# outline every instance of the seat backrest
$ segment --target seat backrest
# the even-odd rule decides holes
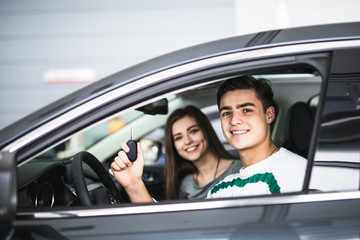
[[[302,156],[306,158],[308,153],[313,126],[314,119],[313,114],[309,107],[306,103],[302,102],[298,102],[291,106],[287,114],[285,134],[285,140],[283,146],[289,150]]]

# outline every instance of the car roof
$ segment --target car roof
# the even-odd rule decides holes
[[[163,70],[189,62],[206,58],[244,50],[252,48],[258,48],[266,46],[293,44],[303,42],[316,42],[345,39],[360,38],[360,22],[353,22],[351,23],[345,23],[322,25],[304,27],[274,30],[239,36],[223,39],[202,44],[169,53],[138,64],[118,72],[103,79],[95,82],[60,99],[44,107],[29,115],[6,127],[0,131],[0,148],[37,127],[49,121],[83,103],[104,93],[112,90],[137,79]]]

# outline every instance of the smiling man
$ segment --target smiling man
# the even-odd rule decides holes
[[[275,111],[273,97],[273,92],[269,81],[265,79],[256,79],[251,76],[242,76],[226,80],[218,89],[217,100],[221,121],[222,130],[224,135],[227,140],[239,153],[243,166],[238,173],[230,175],[214,187],[208,194],[208,198],[232,197],[269,194],[301,191],[304,179],[307,161],[306,159],[289,151],[284,148],[279,148],[271,141],[271,130],[270,126],[275,118]]]

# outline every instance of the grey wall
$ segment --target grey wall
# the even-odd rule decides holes
[[[234,35],[235,28],[234,15],[234,0],[162,0],[152,1],[146,0],[124,1],[117,0],[91,1],[82,1],[64,0],[60,1],[38,0],[22,0],[10,1],[0,0],[0,129],[33,111],[85,85],[85,83],[59,84],[47,84],[44,80],[44,73],[50,69],[92,68],[96,70],[99,79],[129,66],[164,53],[192,45]]]

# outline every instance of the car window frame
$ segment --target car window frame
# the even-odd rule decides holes
[[[229,72],[239,74],[250,73],[271,68],[282,68],[287,66],[306,64],[312,66],[317,65],[316,69],[323,74],[323,85],[321,88],[319,106],[320,108],[324,93],[323,89],[326,85],[328,63],[330,52],[326,51],[324,52],[320,51],[315,53],[308,53],[294,56],[291,54],[284,56],[276,57],[258,61],[246,62],[236,62],[229,65],[216,67],[219,72],[213,73],[215,69],[206,69],[190,77],[186,76],[182,77],[188,81],[180,81],[181,77],[177,76],[173,79],[172,80],[177,79],[181,84],[173,85],[174,82],[169,79],[156,85],[156,89],[163,89],[165,86],[171,89],[170,85],[175,92],[180,90],[177,89],[178,85],[190,88],[192,88],[194,83],[201,85],[204,84],[208,84],[211,79],[216,79],[216,78],[229,76]],[[121,99],[117,99],[106,106],[105,105],[98,109],[97,110],[92,119],[85,123],[79,123],[85,119],[83,118],[77,119],[75,126],[67,132],[69,133],[73,132],[87,123],[95,123],[103,114],[104,108],[110,117],[116,111],[123,110],[129,107],[132,100],[128,100],[128,102],[120,107],[118,103],[115,103]],[[137,94],[143,95],[145,100],[148,101],[152,100],[153,95],[150,93],[155,90],[147,88],[137,92]],[[317,136],[317,130],[315,126],[314,131],[314,135],[312,137],[312,142]],[[310,153],[315,151],[313,142],[309,151]],[[138,105],[133,105],[129,108],[133,109],[143,104],[139,103]],[[304,183],[304,192],[305,194],[308,190],[305,185],[309,184]],[[319,110],[315,119],[319,119],[318,115],[320,112]],[[313,157],[310,154],[309,160],[311,161]],[[306,179],[311,175],[308,172]],[[310,163],[307,167],[311,169]],[[157,98],[162,98],[158,94]],[[63,130],[63,128],[59,128],[58,130]],[[209,76],[209,72],[214,74],[210,75]],[[234,69],[238,69],[235,72]]]

